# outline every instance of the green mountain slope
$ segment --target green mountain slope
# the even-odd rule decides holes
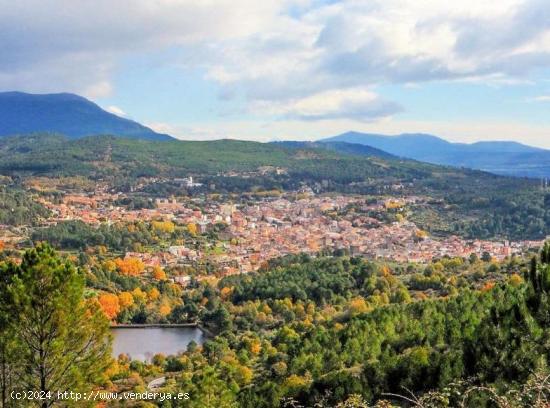
[[[325,178],[340,182],[364,181],[369,177],[425,177],[441,167],[402,160],[385,160],[375,157],[366,158],[342,154],[327,149],[303,148],[290,148],[273,144],[232,140],[200,141],[169,141],[161,143],[108,136],[88,137],[72,141],[58,135],[32,135],[0,139],[0,171],[5,174],[47,175],[51,176],[70,175],[79,175],[96,177],[123,176],[154,176],[179,177],[191,174],[210,175],[226,172],[256,172],[264,166],[280,167],[290,174],[302,173],[317,179]]]
[[[315,149],[326,149],[341,153],[369,157],[377,157],[387,159],[397,159],[397,157],[384,151],[364,144],[341,142],[327,142],[295,141],[281,141],[279,142],[273,142],[274,144],[285,147],[296,149],[312,148]]]
[[[173,139],[170,136],[154,132],[153,130],[134,121],[120,117],[104,110],[94,103],[80,96],[68,93],[52,94],[31,94],[19,92],[0,92],[0,136],[5,136],[43,132],[53,132],[63,134],[70,138],[76,138],[99,134],[110,134],[141,139],[161,141]]]

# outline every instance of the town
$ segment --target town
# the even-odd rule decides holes
[[[541,246],[542,241],[511,241],[468,240],[455,236],[438,237],[432,236],[407,219],[407,206],[428,198],[414,196],[398,198],[333,195],[316,195],[311,191],[282,193],[276,196],[232,201],[228,199],[210,199],[208,195],[189,197],[150,198],[150,208],[131,209],[119,204],[129,197],[128,193],[99,190],[92,192],[67,193],[59,200],[38,199],[51,211],[52,216],[42,222],[42,228],[69,221],[79,220],[93,227],[108,224],[161,221],[188,227],[196,238],[172,242],[161,248],[150,248],[128,251],[123,255],[127,258],[138,258],[147,266],[193,266],[205,261],[213,265],[218,276],[246,273],[257,270],[270,259],[302,252],[312,255],[337,251],[367,258],[404,262],[425,263],[444,256],[466,258],[474,256],[498,260]],[[212,229],[218,230],[217,239],[202,240],[202,246],[195,241]],[[23,236],[13,236],[9,229],[2,228],[4,242],[22,240]],[[389,212],[396,215],[392,218],[379,217]],[[189,278],[184,276],[177,278],[184,285]]]

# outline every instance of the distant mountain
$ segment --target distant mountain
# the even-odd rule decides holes
[[[276,142],[271,142],[277,145],[293,149],[326,149],[341,153],[361,156],[385,158],[385,159],[396,158],[396,156],[379,149],[366,145],[354,143],[340,142],[324,142],[298,141],[278,141]]]
[[[452,143],[434,135],[422,134],[403,134],[391,136],[378,134],[371,134],[355,132],[349,132],[318,141],[324,143],[343,142],[361,144],[380,149],[394,155],[431,163],[478,169],[498,174],[525,177],[550,177],[550,151],[521,144],[516,142],[500,141],[486,141],[469,144],[463,143]]]
[[[156,133],[151,129],[136,122],[113,114],[104,110],[94,103],[83,97],[71,93],[48,94],[31,94],[19,92],[1,92],[0,97],[0,136],[37,133],[59,133],[71,138],[79,138],[92,135],[105,134],[157,141],[173,139],[168,135]]]

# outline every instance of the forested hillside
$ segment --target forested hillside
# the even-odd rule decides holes
[[[183,296],[183,304],[173,309],[168,318],[183,322],[197,319],[218,336],[178,357],[159,358],[148,364],[129,363],[119,358],[118,379],[162,371],[180,373],[166,390],[189,390],[193,396],[191,406],[196,407],[206,398],[223,406],[256,407],[327,407],[344,406],[365,407],[377,401],[390,399],[400,407],[407,403],[391,393],[411,397],[408,391],[433,403],[419,406],[434,407],[458,406],[467,397],[465,406],[491,407],[496,394],[502,402],[518,398],[518,407],[534,406],[537,398],[547,399],[549,394],[522,394],[522,387],[547,374],[550,270],[547,246],[540,260],[527,264],[517,259],[499,265],[478,260],[444,259],[423,267],[380,264],[355,258],[339,257],[312,259],[306,256],[295,256],[272,261],[259,273],[222,279],[215,287],[197,281]],[[344,405],[343,401],[354,397],[365,405]],[[136,306],[131,306],[121,317],[127,317]]]

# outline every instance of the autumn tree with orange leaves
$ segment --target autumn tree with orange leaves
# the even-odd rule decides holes
[[[119,298],[117,295],[110,293],[104,293],[99,296],[98,300],[102,310],[107,318],[113,320],[117,316],[120,311],[120,305]]]
[[[139,276],[144,272],[145,266],[141,260],[137,258],[133,258],[129,257],[130,258],[118,258],[114,261],[118,270],[122,275],[131,276]]]

